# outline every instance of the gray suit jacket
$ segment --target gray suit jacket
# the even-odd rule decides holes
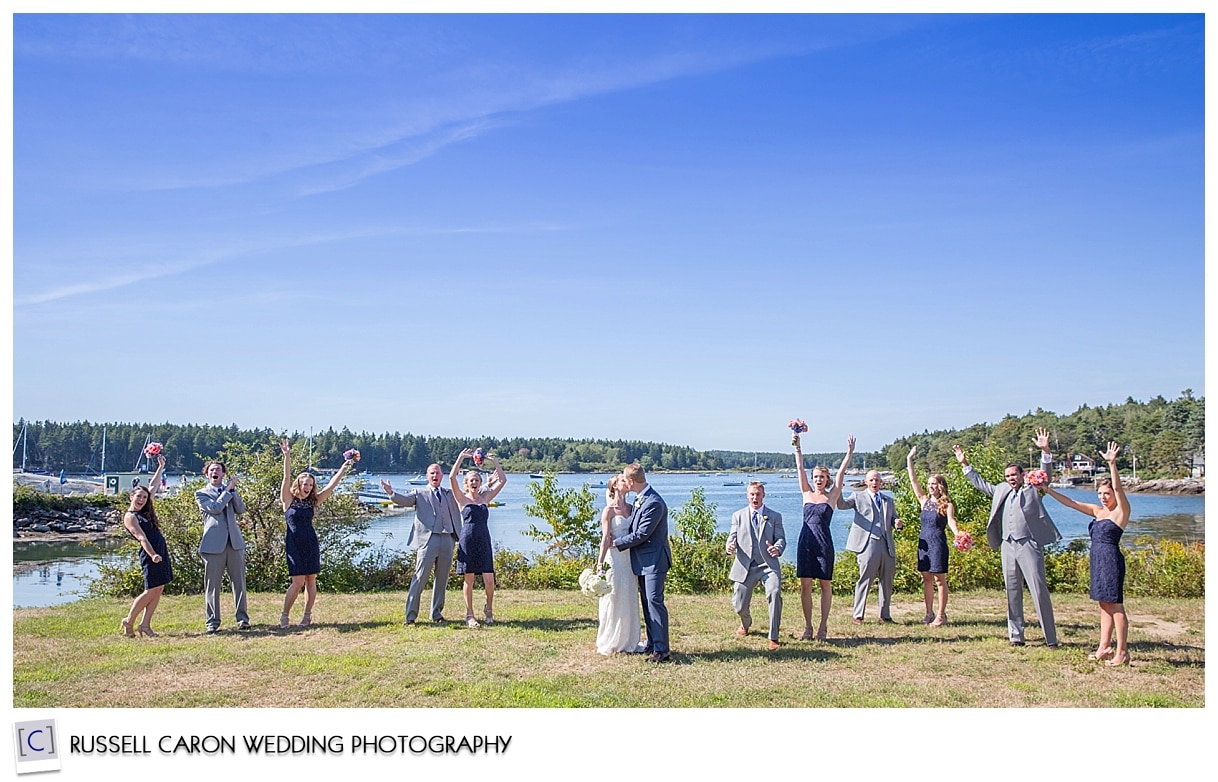
[[[893,528],[896,517],[895,503],[892,498],[885,496],[883,517],[878,519],[869,490],[852,492],[848,497],[844,496],[840,497],[836,506],[840,509],[851,509],[855,511],[845,549],[858,554],[865,550],[874,536],[878,537],[882,535],[886,538],[889,555],[895,557],[895,543],[893,535]]]
[[[733,514],[727,544],[736,543],[736,548],[729,576],[732,581],[742,582],[746,579],[753,560],[752,506],[747,506]],[[780,564],[777,557],[768,553],[767,544],[774,545],[778,549],[780,557],[785,548],[786,540],[781,514],[764,505],[759,511],[762,517],[759,554],[767,566],[775,572],[781,574]]]
[[[446,522],[454,541],[458,539],[462,521],[457,503],[450,489],[440,488],[443,499],[439,504],[435,499],[434,490],[429,486],[409,491],[405,496],[395,491],[390,499],[398,506],[416,508],[415,520],[407,544],[417,551],[425,548],[432,534],[438,533],[443,529]]]
[[[245,545],[236,517],[246,512],[246,505],[237,491],[230,492],[221,487],[217,488],[209,484],[195,493],[196,502],[203,514],[203,531],[199,551],[205,554],[216,554],[223,553],[230,539],[234,549],[243,550]]]
[[[1014,489],[1006,482],[995,485],[988,483],[969,465],[964,471],[964,477],[978,490],[992,497],[991,509],[986,531],[987,542],[993,550],[999,549],[1002,539],[1002,507]],[[1045,510],[1038,491],[1025,485],[1019,499],[1024,518],[1033,539],[1042,546],[1061,540],[1061,534]],[[1050,465],[1046,472],[1052,471]]]

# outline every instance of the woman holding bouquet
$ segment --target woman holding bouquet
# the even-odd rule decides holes
[[[1109,666],[1127,665],[1130,661],[1127,644],[1128,622],[1123,603],[1123,585],[1125,574],[1125,562],[1119,543],[1131,515],[1131,507],[1122,485],[1116,462],[1121,447],[1115,442],[1110,442],[1107,451],[1102,454],[1109,467],[1109,477],[1096,479],[1096,488],[1099,504],[1079,503],[1063,495],[1047,485],[1042,488],[1059,502],[1094,519],[1089,525],[1090,547],[1090,597],[1100,603],[1100,641],[1096,651],[1088,656],[1093,660],[1106,660]],[[1116,649],[1111,646],[1114,627],[1116,635]]]
[[[140,634],[153,637],[157,635],[151,628],[151,618],[159,602],[164,586],[174,579],[166,541],[160,530],[159,523],[153,504],[151,489],[158,485],[166,460],[158,451],[157,456],[158,466],[147,487],[137,486],[130,491],[129,506],[123,517],[124,528],[140,543],[139,558],[143,574],[144,590],[134,601],[127,617],[121,620],[122,633],[130,638],[135,635],[134,625],[137,617],[143,612],[143,620],[137,627]]]
[[[914,445],[907,457],[907,470],[911,486],[921,509],[921,520],[918,547],[918,568],[922,576],[926,614],[922,623],[940,627],[946,623],[946,607],[948,590],[946,577],[949,555],[945,529],[950,527],[954,538],[960,535],[956,521],[954,505],[949,498],[945,477],[940,474],[931,474],[925,492],[918,481],[914,464],[917,449]],[[933,611],[935,586],[938,590],[938,615]]]
[[[632,574],[629,550],[619,550],[612,545],[614,538],[623,536],[629,531],[631,508],[624,500],[627,492],[624,476],[616,475],[609,480],[606,492],[607,505],[601,516],[602,538],[597,560],[596,574],[602,573],[607,560],[611,568],[609,578],[613,591],[599,599],[599,624],[596,642],[597,652],[604,655],[634,650],[640,643],[640,602],[638,592],[638,578]]]
[[[281,486],[281,504],[286,518],[285,548],[291,582],[287,591],[279,625],[281,629],[289,629],[291,608],[302,589],[306,592],[306,604],[299,626],[308,627],[311,623],[311,613],[316,597],[316,577],[320,570],[320,548],[313,521],[316,510],[332,494],[354,462],[354,458],[347,458],[322,491],[317,490],[314,476],[306,471],[291,479],[290,448],[289,439],[283,438],[280,445],[283,456],[283,476]]]
[[[493,624],[494,569],[493,550],[488,527],[488,505],[506,484],[506,476],[494,454],[485,456],[494,464],[494,471],[487,483],[487,488],[482,491],[482,476],[480,470],[472,469],[465,473],[463,486],[457,482],[460,469],[466,457],[481,456],[480,452],[466,448],[460,453],[450,472],[450,485],[460,510],[463,522],[458,541],[456,572],[464,577],[463,592],[467,609],[466,624],[470,627],[479,627],[473,608],[474,575],[482,574],[486,594],[484,614],[486,624]]]
[[[848,449],[837,474],[835,483],[831,482],[828,469],[822,465],[813,468],[811,485],[804,469],[804,461],[797,431],[792,437],[803,502],[803,523],[800,529],[797,551],[797,575],[800,579],[801,604],[805,620],[805,628],[800,640],[813,639],[812,618],[812,590],[814,581],[819,582],[820,600],[820,621],[814,637],[823,641],[827,636],[827,625],[832,599],[832,582],[835,553],[830,527],[834,510],[841,494],[845,474],[853,455],[856,440],[851,434],[848,438]]]

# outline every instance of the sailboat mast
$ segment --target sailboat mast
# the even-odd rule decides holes
[[[103,424],[103,435],[101,451],[101,468],[100,472],[103,477],[105,476],[105,463],[106,441],[106,428]]]

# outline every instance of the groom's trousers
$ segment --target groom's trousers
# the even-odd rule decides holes
[[[639,591],[642,611],[647,637],[646,646],[654,652],[664,654],[669,653],[668,614],[664,601],[664,584],[666,573],[661,574],[647,574],[638,576]]]

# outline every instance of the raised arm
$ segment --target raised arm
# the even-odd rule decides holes
[[[490,479],[488,479],[486,490],[481,493],[481,500],[488,503],[494,499],[502,489],[506,482],[506,475],[497,458],[494,454],[488,454],[486,458],[490,460],[494,465],[494,471]]]
[[[805,467],[798,433],[794,434],[792,439],[793,443],[797,470],[801,492],[806,493],[812,493],[813,489],[810,484]]]
[[[843,491],[846,472],[851,462],[855,448],[855,439],[852,433],[848,437],[848,447],[844,458],[839,468],[834,486],[828,494],[828,501],[831,506],[835,506]]]
[[[157,459],[158,465],[149,482],[149,490],[153,496],[160,490],[160,481],[166,462],[164,455],[158,454]]]
[[[280,444],[280,446],[283,457],[283,473],[281,485],[281,495],[280,499],[282,508],[286,512],[291,505],[293,500],[290,489],[291,479],[290,448],[290,441],[286,438],[282,438]]]
[[[474,501],[466,495],[463,488],[458,481],[458,476],[460,473],[461,466],[466,458],[472,456],[472,451],[467,448],[461,451],[454,463],[449,475],[450,487],[457,502],[460,509]]]
[[[1120,452],[1120,447],[1118,443],[1110,441],[1107,451],[1102,454],[1109,467],[1113,490],[1121,516],[1120,520],[1114,518],[1114,523],[1118,523],[1123,529],[1131,514],[1131,507],[1126,493],[1122,484],[1116,463],[1116,459]]]
[[[1080,503],[1062,494],[1046,484],[1040,489],[1042,489],[1060,503],[1081,513],[1094,517],[1096,517],[1098,506],[1084,503]]]
[[[1035,442],[1042,452],[1042,468],[1047,476],[1051,477],[1052,473],[1052,461],[1050,447],[1050,434],[1048,430],[1042,427],[1037,429]]]
[[[907,456],[907,472],[911,486],[920,506],[924,505],[927,500],[927,495],[920,485],[916,473],[916,469],[914,463],[914,459],[916,455],[916,445],[912,447]]]
[[[347,459],[327,484],[318,494],[318,503],[319,505],[329,497],[345,477],[347,473],[354,463],[354,459]]]
[[[957,444],[952,446],[952,449],[956,459],[962,468],[964,477],[974,488],[992,498],[996,487],[985,480],[969,465],[966,455],[961,447]]]

